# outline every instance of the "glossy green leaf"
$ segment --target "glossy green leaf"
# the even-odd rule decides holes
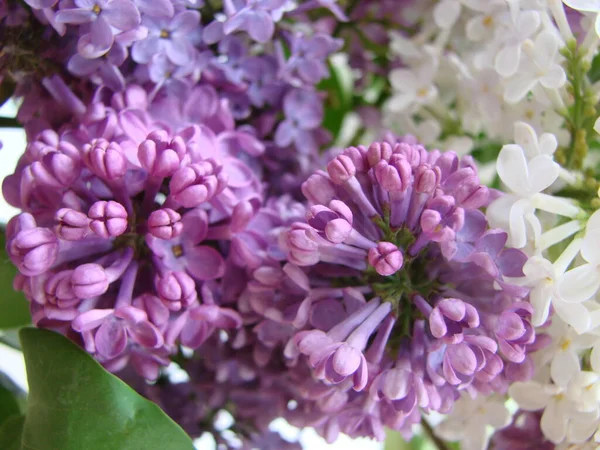
[[[5,249],[5,238],[4,233],[0,233],[0,329],[6,329],[15,328],[29,324],[31,319],[28,303],[21,292],[14,291],[12,284],[17,271],[7,256]]]
[[[24,328],[20,333],[28,374],[29,398],[23,435],[23,449],[64,450],[113,450],[117,449],[136,450],[192,450],[193,446],[191,439],[155,404],[139,395],[118,378],[108,372],[89,355],[62,335],[47,330]]]
[[[20,415],[16,415],[9,418],[0,425],[0,449],[5,450],[34,450],[23,446],[22,445],[22,433],[25,417]]]

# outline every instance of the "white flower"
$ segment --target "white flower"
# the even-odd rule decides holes
[[[588,432],[591,427],[590,437],[594,430],[590,425],[595,420],[594,413],[582,413],[578,408],[577,402],[569,397],[566,386],[561,386],[554,384],[543,384],[533,381],[529,382],[516,382],[509,389],[509,394],[517,403],[521,409],[528,411],[535,411],[544,409],[541,420],[541,429],[545,436],[555,444],[562,442],[567,435],[580,438],[583,433],[579,428],[581,424],[585,424]]]
[[[563,3],[573,9],[583,12],[590,12],[598,14],[595,21],[595,28],[596,32],[600,37],[600,0],[563,0]]]
[[[515,143],[519,145],[525,152],[527,159],[530,160],[539,155],[553,155],[557,148],[558,144],[556,136],[551,133],[544,133],[538,138],[538,137],[534,129],[528,124],[524,122],[516,122],[514,125],[514,135]]]
[[[581,246],[580,253],[582,257],[587,263],[570,270],[565,273],[561,278],[559,288],[560,294],[567,303],[580,303],[594,296],[600,287],[600,210],[594,213],[589,219],[586,226],[586,232]]]
[[[566,75],[564,70],[558,62],[559,53],[558,50],[558,42],[554,34],[548,31],[543,31],[536,38],[532,46],[529,41],[524,44],[528,54],[527,58],[523,58],[518,71],[506,83],[504,96],[505,102],[513,104],[519,102],[539,83],[545,88],[550,89],[557,89],[563,86],[566,81]]]
[[[566,386],[580,371],[580,353],[584,350],[591,348],[596,341],[597,337],[587,334],[577,334],[575,330],[570,327],[566,327],[566,332],[558,338],[550,367],[550,373],[553,380],[557,385]]]
[[[390,74],[390,80],[392,87],[396,92],[388,102],[388,106],[391,111],[396,112],[404,111],[414,104],[429,104],[437,97],[437,89],[433,82],[438,66],[438,58],[433,51],[428,51],[422,62],[413,69],[394,69]]]
[[[600,118],[599,116],[595,122],[594,127],[593,127],[596,132],[600,134]]]
[[[466,6],[479,12],[479,13],[467,21],[466,28],[466,34],[468,38],[474,41],[480,41],[494,36],[495,29],[499,24],[499,18],[500,14],[507,12],[507,5],[505,0],[464,0]]]
[[[433,15],[436,25],[443,29],[449,29],[455,24],[458,19],[460,15],[461,9],[461,0],[441,0],[435,7],[433,11]]]
[[[559,166],[547,155],[538,155],[527,162],[524,151],[519,145],[509,144],[502,147],[497,160],[497,168],[498,174],[510,193],[497,199],[490,204],[487,210],[487,216],[493,226],[499,226],[509,231],[513,247],[522,248],[527,244],[527,235],[532,232],[537,241],[541,233],[541,224],[535,215],[534,196],[552,185],[559,175]]]
[[[480,395],[474,399],[467,395],[463,395],[454,405],[451,412],[441,424],[435,429],[435,433],[443,439],[451,441],[460,441],[460,449],[465,450],[483,450],[487,448],[490,436],[486,429],[488,425],[498,429],[506,427],[511,422],[511,415],[505,405],[505,399],[499,395],[494,395],[487,397]]]
[[[517,11],[513,14],[509,14],[504,17],[503,30],[499,33],[503,42],[502,48],[497,54],[494,61],[494,68],[502,77],[509,77],[516,73],[521,59],[521,47],[524,42],[537,31],[541,23],[541,19],[540,14],[536,11]]]

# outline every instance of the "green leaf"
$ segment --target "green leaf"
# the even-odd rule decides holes
[[[591,83],[594,83],[600,80],[600,54],[597,54],[593,59],[590,71],[588,73],[588,77]]]
[[[7,419],[0,427],[0,449],[5,450],[31,450],[22,446],[22,434],[25,416],[16,415]]]
[[[139,395],[118,378],[108,372],[88,354],[65,337],[52,331],[24,327],[20,332],[27,370],[30,391],[23,434],[23,449],[64,450],[113,450],[117,449],[138,450],[190,450],[194,448],[191,440],[180,427],[176,424],[155,404]]]
[[[28,302],[24,297],[22,293],[14,291],[12,286],[13,280],[17,272],[17,270],[10,261],[5,250],[5,237],[4,233],[0,233],[0,329],[7,329],[20,327],[29,324],[31,319]]]
[[[10,417],[16,415],[20,415],[21,413],[18,402],[13,393],[8,389],[1,385],[0,386],[0,426]]]

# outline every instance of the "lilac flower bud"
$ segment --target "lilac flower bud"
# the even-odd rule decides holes
[[[382,161],[388,161],[392,155],[393,151],[392,147],[389,143],[385,142],[375,142],[368,147],[367,157],[370,167],[374,167]]]
[[[138,146],[138,158],[142,167],[152,176],[162,178],[172,176],[178,169],[186,153],[186,147],[182,138],[178,136],[169,141],[169,136],[167,132],[162,130],[151,132],[144,141]]]
[[[91,221],[85,213],[68,208],[62,208],[56,212],[56,219],[58,223],[55,229],[56,234],[62,239],[70,241],[75,241],[80,240],[86,237],[90,230],[89,226]]]
[[[127,161],[119,144],[115,142],[110,142],[104,139],[98,139],[89,144],[84,145],[85,161],[87,165],[94,174],[103,179],[109,181],[114,181],[123,178],[127,170]]]
[[[250,221],[254,216],[256,212],[255,208],[251,202],[247,201],[242,201],[237,204],[234,208],[232,212],[231,219],[231,223],[230,227],[232,232],[235,233],[244,230]]]
[[[400,192],[404,191],[409,187],[411,180],[412,170],[407,160],[399,154],[393,154],[389,161],[382,160],[374,168],[376,178],[382,188],[390,192]]]
[[[99,201],[94,203],[90,208],[88,215],[91,220],[90,229],[97,235],[106,239],[118,236],[124,233],[128,226],[127,220],[128,216],[127,212],[123,206],[119,202],[112,201]]]
[[[36,180],[48,186],[60,188],[64,188],[68,187],[76,180],[79,175],[80,169],[79,162],[67,155],[56,151],[51,151],[42,156],[41,160],[35,161],[31,164],[30,169]]]
[[[439,183],[441,176],[440,168],[436,167],[431,168],[424,165],[420,165],[415,171],[415,188],[416,192],[430,195],[434,193]]]
[[[6,249],[12,261],[19,269],[22,274],[28,276],[33,276],[41,274],[49,269],[55,262],[58,254],[59,246],[58,240],[51,230],[44,228],[38,227],[35,219],[30,213],[21,213],[10,220],[7,224],[5,233],[7,238]]]
[[[476,209],[486,205],[489,197],[489,189],[485,186],[481,185],[477,177],[474,176],[467,179],[454,190],[454,195],[456,198],[459,205],[467,209]]]
[[[287,248],[289,254],[290,262],[301,266],[314,265],[319,261],[318,244],[308,236],[307,231],[311,228],[307,228],[304,224],[295,223],[287,233],[282,233],[281,237],[284,241],[284,248]]]
[[[356,172],[356,168],[350,157],[342,154],[338,156],[328,163],[327,168],[328,173],[333,183],[338,184],[342,184],[354,177]]]
[[[173,311],[177,311],[194,303],[197,299],[197,294],[195,281],[188,275],[184,272],[172,272],[170,271],[162,276],[155,277],[155,287],[161,299],[168,308]]]
[[[479,326],[479,316],[477,310],[471,305],[455,298],[444,298],[436,304],[429,316],[429,322],[430,330],[433,336],[443,340],[448,343],[457,343],[463,340],[462,332],[464,328],[475,328]]]
[[[160,239],[169,240],[180,235],[183,229],[183,224],[181,221],[181,215],[172,209],[168,208],[164,208],[162,209],[156,210],[151,213],[148,219],[148,231],[155,237]]]
[[[349,157],[352,161],[358,171],[364,171],[368,170],[368,155],[367,150],[363,145],[356,147],[349,147],[344,150],[343,154]]]
[[[331,242],[336,244],[341,243],[350,236],[353,229],[352,224],[353,215],[350,209],[342,202],[338,200],[333,200],[330,204],[331,209],[321,205],[312,206],[307,214],[308,224],[318,231]]]
[[[96,297],[105,293],[108,289],[110,283],[105,270],[101,265],[93,263],[79,265],[73,272],[71,279],[73,293],[79,298],[83,299]]]
[[[394,243],[383,241],[378,242],[376,247],[371,248],[368,252],[368,256],[367,258],[370,265],[374,267],[378,274],[385,276],[391,275],[398,271],[402,267],[404,259],[401,251]]]
[[[495,332],[499,344],[499,348],[502,353],[508,360],[516,363],[520,363],[524,361],[526,356],[526,346],[535,342],[535,330],[530,322],[533,311],[531,304],[524,302],[519,302],[512,305],[499,315],[495,328]]]
[[[199,163],[195,163],[177,170],[171,179],[169,187],[172,198],[178,203],[187,208],[192,208],[210,200],[216,195],[223,191],[228,183],[220,165],[211,160],[206,160]]]
[[[324,172],[319,171],[308,178],[302,185],[302,192],[309,201],[316,204],[328,204],[336,195],[335,187]]]

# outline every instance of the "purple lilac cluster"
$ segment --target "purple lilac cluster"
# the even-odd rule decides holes
[[[147,379],[155,379],[179,343],[196,349],[217,329],[235,329],[242,325],[240,315],[211,296],[212,286],[226,272],[225,250],[234,236],[245,228],[261,204],[264,189],[256,175],[233,150],[254,152],[261,149],[260,143],[245,131],[234,128],[230,113],[225,109],[218,110],[205,124],[172,128],[156,121],[144,108],[144,92],[133,86],[123,95],[115,93],[109,106],[93,101],[79,125],[59,131],[45,130],[29,143],[15,174],[6,178],[3,184],[4,198],[24,212],[7,223],[7,252],[21,273],[14,283],[30,299],[34,324],[71,335],[77,333],[85,348],[110,370],[117,371],[130,363]],[[201,296],[197,290],[201,284],[205,290]]]
[[[286,253],[284,262],[266,262],[256,269],[243,297],[252,313],[258,315],[255,331],[268,356],[276,349],[282,350],[294,382],[299,407],[288,413],[288,420],[300,426],[314,426],[331,441],[340,431],[352,436],[374,436],[383,440],[386,426],[410,435],[410,429],[426,411],[448,412],[462,390],[472,395],[505,392],[510,382],[532,376],[533,364],[529,354],[541,345],[530,322],[532,308],[528,301],[528,290],[510,283],[510,278],[521,276],[526,257],[521,251],[506,247],[507,233],[490,227],[480,209],[488,204],[491,192],[480,184],[471,158],[460,159],[452,152],[428,151],[409,137],[397,142],[347,148],[327,164],[327,171],[317,171],[301,187],[310,204],[304,221],[297,221],[279,235],[280,248]],[[267,357],[260,352],[256,363]]]
[[[185,103],[197,116],[226,102],[234,121],[249,125],[266,145],[261,164],[263,170],[274,178],[281,177],[270,184],[269,190],[279,193],[294,191],[299,195],[299,185],[317,166],[319,148],[331,141],[331,136],[322,126],[325,96],[316,91],[317,83],[329,77],[328,56],[342,48],[343,40],[331,36],[330,19],[347,20],[341,6],[334,1],[292,2],[288,0],[227,0],[217,7],[206,1],[158,0],[154,1],[132,0],[73,1],[33,0],[26,2],[30,10],[0,1],[0,23],[15,24],[32,32],[26,35],[36,42],[48,42],[48,50],[40,50],[48,64],[41,64],[41,60],[29,61],[35,70],[14,72],[0,64],[0,72],[6,72],[17,85],[14,95],[23,97],[25,106],[18,117],[32,139],[46,128],[57,128],[69,121],[72,108],[61,84],[66,84],[87,104],[94,94],[89,82],[115,92],[123,92],[131,85],[141,85],[148,93],[149,100],[157,108],[172,102]],[[20,32],[12,36],[8,28],[0,33],[0,41],[6,41],[6,58],[16,59],[10,51],[27,45]],[[209,89],[210,98],[197,94],[199,85]],[[37,107],[33,112],[27,107],[31,103]],[[300,19],[305,26],[295,26]],[[199,103],[199,95],[206,104]]]

